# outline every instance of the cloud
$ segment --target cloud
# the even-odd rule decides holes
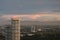
[[[51,14],[53,13],[49,14],[47,13],[43,14],[45,13],[41,14],[38,13],[34,14],[28,14],[22,15],[24,14],[18,15],[1,15],[0,18],[0,24],[7,24],[8,22],[8,25],[11,21],[11,18],[14,16],[20,16],[21,21],[43,21],[41,22],[48,21],[60,21],[60,14],[53,14],[55,13]]]
[[[53,18],[57,18],[55,17],[59,18],[60,16],[60,14],[53,14],[55,13],[51,14],[53,13],[49,14],[43,14],[45,13],[41,14],[37,13],[36,14],[32,14],[20,15],[3,15],[0,17],[7,19],[9,19],[13,16],[21,16],[21,21],[24,17],[25,20],[25,17],[28,21],[28,19],[32,19],[33,20],[34,19],[35,20],[39,18],[44,18],[42,19],[46,18],[50,18],[49,19],[53,17]]]
[[[60,12],[60,9],[56,10],[58,9],[54,10],[51,11],[53,12]]]

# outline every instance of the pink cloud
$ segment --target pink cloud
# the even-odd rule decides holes
[[[22,21],[23,20],[26,18],[26,20],[34,20],[43,19],[42,17],[46,17],[44,18],[45,21],[46,20],[50,21],[47,19],[49,19],[50,16],[50,19],[54,18],[52,19],[56,18],[56,20],[60,20],[60,14],[41,14],[35,13],[37,14],[33,14],[29,15],[30,14],[22,15],[2,15],[1,17],[5,19],[10,20],[12,18],[10,17],[16,16],[20,16]],[[47,17],[49,17],[46,19],[45,19]],[[23,18],[23,19],[22,20],[22,18]]]

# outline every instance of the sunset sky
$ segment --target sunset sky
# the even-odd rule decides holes
[[[21,16],[21,20],[26,21],[26,20],[35,21],[60,21],[60,0],[0,0],[0,23],[4,23],[8,21],[9,23],[8,19],[9,21],[11,17],[14,16]]]

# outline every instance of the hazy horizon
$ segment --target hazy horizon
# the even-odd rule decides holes
[[[16,16],[20,16],[20,20],[23,21],[34,21],[47,22],[55,22],[60,21],[60,14],[29,14],[31,15],[27,14],[25,15],[0,15],[0,24],[10,23],[9,22],[11,21],[11,17]]]

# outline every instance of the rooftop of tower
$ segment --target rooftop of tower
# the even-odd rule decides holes
[[[20,16],[12,16],[11,19],[14,20],[20,20]]]

